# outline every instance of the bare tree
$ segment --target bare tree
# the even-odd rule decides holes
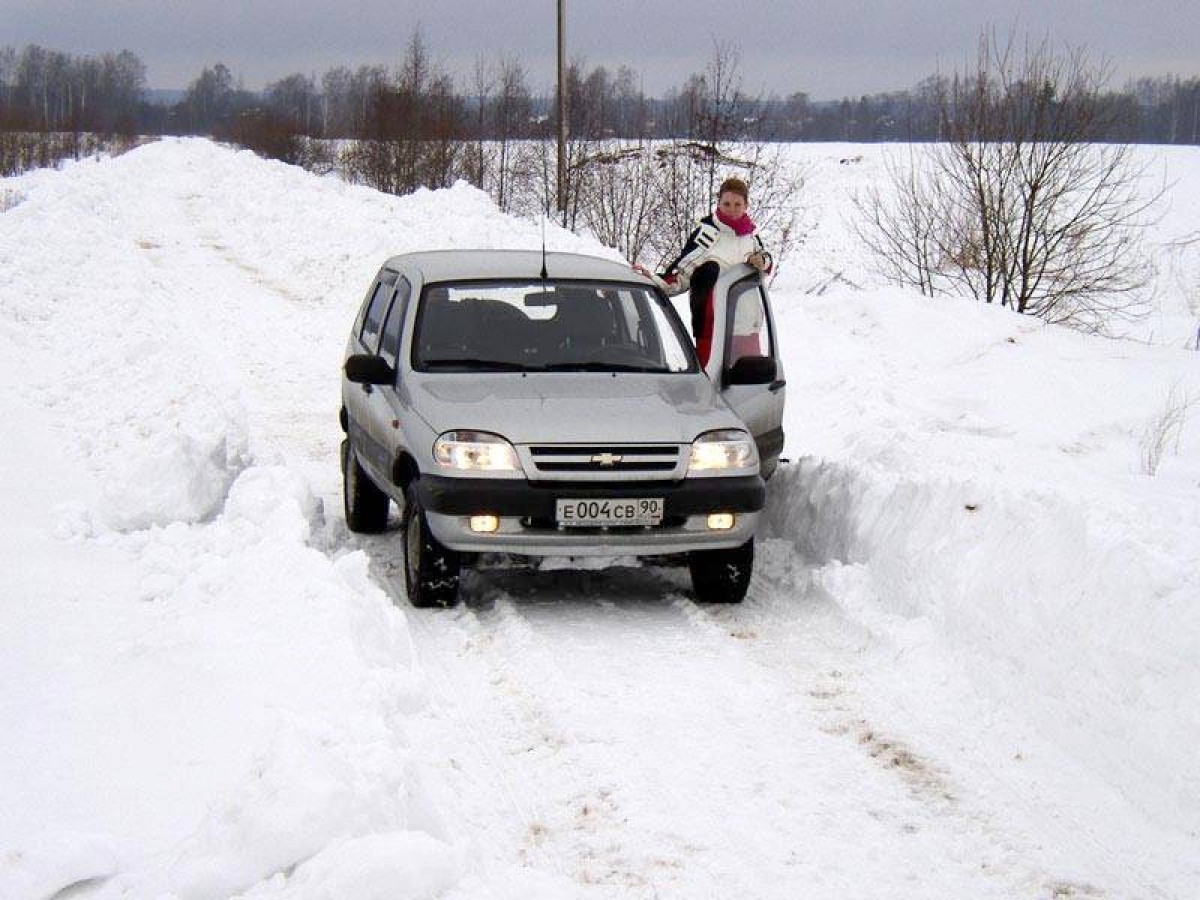
[[[296,132],[311,135],[315,129],[315,120],[317,105],[314,79],[299,73],[295,73],[268,85],[264,91],[271,111]]]
[[[856,195],[853,201],[859,216],[856,224],[858,236],[873,253],[881,274],[890,279],[915,288],[928,297],[935,295],[935,279],[940,259],[938,210],[946,208],[948,201],[936,199],[942,183],[930,178],[928,171],[922,169],[920,160],[910,147],[906,162],[889,155],[885,160],[885,181],[895,192],[887,195],[877,184]]]
[[[733,44],[714,42],[712,54],[703,74],[691,76],[675,97],[676,126],[681,125],[690,137],[653,145],[650,151],[655,156],[652,190],[659,203],[658,222],[642,249],[658,265],[672,258],[699,216],[711,210],[719,182],[732,174],[745,178],[751,186],[752,215],[780,263],[800,239],[797,208],[805,173],[788,160],[785,146],[764,141],[761,137],[763,103],[747,97],[741,89],[740,52]]]
[[[371,83],[366,107],[368,114],[360,137],[343,156],[343,164],[349,176],[388,193],[406,194],[420,187],[434,188],[450,186],[463,172],[465,120],[462,99],[456,94],[452,81],[431,58],[421,30],[417,28],[413,33],[394,80],[378,79]]]
[[[662,265],[674,256],[699,217],[711,210],[719,180],[736,173],[751,182],[754,216],[779,261],[799,241],[797,199],[803,184],[803,173],[787,161],[786,148],[747,136],[747,128],[758,123],[759,104],[741,94],[736,47],[714,44],[713,56],[704,74],[690,77],[684,88],[675,94],[674,114],[690,136],[670,141],[651,141],[646,134],[633,141],[610,136],[611,129],[602,123],[617,119],[598,119],[582,131],[591,136],[573,138],[569,150],[570,189],[567,227],[587,229],[603,242],[620,250],[628,258]],[[580,79],[582,94],[620,96],[605,73]],[[611,110],[621,107],[611,96],[605,102]],[[631,89],[628,73],[624,78],[626,97]]]
[[[493,120],[498,151],[496,200],[501,209],[507,210],[511,207],[510,159],[513,143],[522,133],[529,118],[532,102],[523,64],[515,57],[507,57],[500,62],[498,89],[493,111]]]
[[[465,170],[467,179],[482,190],[488,190],[490,153],[487,138],[489,131],[489,110],[492,95],[496,87],[495,67],[481,55],[477,55],[472,70],[470,83],[472,88],[475,113],[473,126],[474,134],[471,148],[465,159]]]
[[[223,63],[218,62],[212,68],[204,67],[198,77],[191,82],[187,89],[183,103],[189,118],[190,129],[194,132],[202,132],[211,130],[215,124],[227,121],[234,111],[235,88],[233,74]]]
[[[1081,50],[1055,55],[1046,43],[1018,47],[1011,36],[1003,42],[990,32],[981,37],[972,72],[935,82],[944,141],[930,146],[924,159],[889,169],[889,199],[877,193],[866,198],[876,211],[868,217],[864,238],[895,277],[930,294],[939,289],[962,289],[980,300],[1086,330],[1101,330],[1114,317],[1133,313],[1149,276],[1150,268],[1141,248],[1141,237],[1163,189],[1148,182],[1148,172],[1134,160],[1129,144],[1099,144],[1111,127],[1101,93],[1107,70],[1091,64]]]

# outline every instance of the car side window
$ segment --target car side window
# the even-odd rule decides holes
[[[773,358],[774,351],[765,301],[761,287],[752,281],[735,285],[729,295],[727,319],[727,347],[725,355],[725,367],[730,369],[740,358],[753,356]]]
[[[392,283],[378,282],[375,287],[373,295],[367,309],[360,334],[360,340],[370,353],[378,352],[379,340],[387,310],[393,291]]]
[[[383,326],[379,349],[379,353],[394,369],[397,364],[401,339],[401,333],[411,290],[409,282],[401,276],[396,283],[395,296]]]

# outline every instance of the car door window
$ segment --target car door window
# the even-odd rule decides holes
[[[410,293],[410,283],[402,277],[397,281],[394,298],[383,326],[379,349],[379,354],[394,368],[398,360],[402,329]]]
[[[392,296],[393,290],[392,284],[380,281],[376,286],[365,316],[360,334],[360,340],[369,353],[377,353],[379,341],[389,302]]]
[[[752,356],[773,358],[774,354],[772,337],[762,289],[754,282],[738,284],[730,291],[728,307],[727,349],[725,355],[725,367],[732,367],[740,358]]]

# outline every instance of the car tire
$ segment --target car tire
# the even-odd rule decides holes
[[[741,546],[729,549],[690,552],[687,557],[694,593],[699,603],[740,603],[746,595],[752,574],[754,553],[753,537]]]
[[[448,607],[457,604],[462,555],[443,546],[430,531],[424,510],[418,498],[415,480],[405,491],[405,508],[402,521],[406,589],[410,603],[417,608]]]
[[[380,533],[386,529],[389,507],[389,497],[372,482],[362,467],[348,441],[343,441],[341,450],[343,481],[343,495],[345,518],[350,530],[357,533]]]

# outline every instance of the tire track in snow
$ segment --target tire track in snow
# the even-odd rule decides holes
[[[497,787],[504,794],[533,798],[528,805],[510,805],[522,826],[515,830],[486,792],[463,818],[477,828],[508,834],[507,847],[493,841],[493,856],[512,864],[537,867],[568,877],[574,886],[622,896],[656,897],[663,875],[684,867],[679,854],[700,854],[705,848],[680,842],[673,852],[648,853],[645,860],[633,858],[625,845],[626,819],[619,803],[620,764],[605,759],[604,739],[563,718],[557,694],[546,687],[563,681],[566,675],[543,637],[522,612],[525,601],[513,594],[528,594],[528,585],[538,577],[512,572],[499,572],[500,583],[487,575],[466,574],[463,606],[447,611],[412,611],[419,654],[437,674],[476,680],[463,691],[430,686],[455,712],[453,726],[474,734],[488,770],[499,775]],[[391,595],[404,604],[402,576],[397,566],[391,581]],[[605,572],[582,575],[590,584],[606,578]],[[664,806],[682,806],[681,798],[671,796]]]
[[[980,826],[966,830],[914,794],[914,785],[896,780],[870,751],[901,753],[898,744],[880,738],[864,752],[845,753],[845,739],[824,733],[819,699],[783,683],[745,653],[746,635],[732,634],[678,591],[679,580],[652,568],[598,573],[491,573],[480,577],[468,604],[492,657],[490,666],[506,691],[515,685],[553,745],[536,773],[550,812],[543,845],[546,853],[566,866],[579,884],[592,886],[604,896],[629,896],[630,891],[652,891],[653,896],[697,897],[697,891],[741,892],[763,897],[793,896],[803,873],[842,883],[837,891],[814,896],[864,896],[861,865],[845,865],[844,852],[866,833],[914,844],[917,851],[895,850],[914,879],[942,856],[947,842],[960,844],[945,881],[968,879],[973,896],[1021,896],[1042,879],[1019,866],[1021,851],[997,842]],[[790,844],[821,835],[821,823],[839,839],[822,841],[820,866]],[[927,884],[922,889],[896,896],[929,896]],[[665,718],[667,727],[655,733],[653,718]],[[758,883],[747,885],[748,873],[764,873]],[[563,813],[577,806],[576,823]],[[778,839],[757,840],[763,833],[780,835]]]
[[[526,614],[530,601],[542,593],[537,583],[548,579],[569,591],[554,598],[554,604],[578,602],[580,592],[590,598],[615,576],[623,582],[631,576],[621,570],[526,574],[513,571],[496,573],[496,579],[482,578],[478,622],[496,641],[503,678],[521,685],[520,690],[536,704],[541,721],[553,722],[557,756],[552,779],[542,770],[542,780],[553,785],[555,814],[545,832],[547,848],[571,862],[571,876],[579,883],[606,894],[658,897],[679,870],[707,849],[676,834],[646,844],[628,839],[630,826],[621,775],[626,766],[605,729],[596,729],[593,722],[581,722],[569,712],[575,701],[556,689],[571,680],[570,660],[555,652],[556,637],[546,634]],[[686,801],[665,781],[655,785],[656,807],[680,809]],[[616,608],[614,600],[601,599],[601,606]]]
[[[423,756],[448,760],[439,775],[457,787],[442,805],[457,808],[466,831],[488,836],[488,855],[492,864],[530,867],[571,882],[587,884],[592,876],[574,862],[596,857],[592,852],[562,852],[561,843],[582,831],[598,832],[620,828],[613,820],[610,792],[571,749],[574,743],[544,702],[528,672],[532,669],[549,678],[557,676],[539,649],[539,638],[527,625],[508,593],[466,572],[463,585],[464,604],[448,611],[407,610],[433,699],[422,737],[430,751]],[[374,569],[384,577],[395,602],[406,605],[401,564],[386,558],[392,549],[371,538]],[[559,789],[565,777],[570,784],[593,786],[567,798]],[[622,882],[624,887],[642,887],[646,882],[632,874]]]
[[[774,577],[764,576],[758,568],[742,605],[703,607],[687,596],[677,596],[673,603],[691,623],[720,639],[734,639],[751,663],[764,669],[764,677],[778,679],[782,689],[792,691],[823,720],[821,728],[828,735],[853,737],[866,755],[906,782],[916,796],[940,806],[954,801],[955,789],[944,770],[897,739],[885,735],[867,719],[859,693],[856,659],[865,652],[872,638],[859,627],[841,617],[830,602],[815,592],[806,567],[801,567],[798,578],[790,559],[781,566],[776,559],[771,568]],[[802,618],[780,598],[799,589],[798,605],[813,607],[819,601],[824,608]],[[760,550],[778,558],[781,542],[760,541]],[[796,632],[796,624],[804,622],[803,633]]]
[[[492,641],[496,651],[492,661],[498,678],[520,698],[538,737],[547,749],[550,765],[539,768],[538,780],[552,782],[557,789],[544,806],[544,820],[539,822],[538,841],[548,853],[551,846],[559,851],[554,857],[571,859],[570,876],[584,884],[607,884],[636,889],[654,889],[653,878],[637,870],[619,849],[623,825],[622,814],[608,768],[585,760],[579,750],[585,743],[591,751],[602,748],[591,735],[579,732],[555,710],[545,687],[563,683],[567,676],[540,634],[524,616],[515,597],[495,585],[487,585],[467,601],[475,614],[474,623],[483,639]],[[546,779],[551,769],[562,780]]]
[[[1007,796],[1010,806],[1021,807],[1021,793],[989,774],[986,791],[981,793],[977,770],[966,783],[952,772],[954,759],[948,762],[890,734],[888,722],[875,721],[861,695],[862,665],[871,665],[869,651],[876,638],[846,615],[835,597],[813,579],[813,571],[795,558],[791,542],[760,541],[768,557],[786,555],[785,565],[767,565],[767,576],[759,568],[743,605],[701,607],[685,597],[675,601],[682,611],[702,628],[737,641],[766,677],[792,682],[810,701],[809,705],[824,718],[823,732],[844,738],[886,772],[903,782],[912,796],[928,808],[934,816],[977,835],[984,850],[980,868],[1023,884],[1037,884],[1040,896],[1090,898],[1108,896],[1107,892],[1079,878],[1069,879],[1050,874],[1056,868],[1042,857],[1041,846],[1054,846],[1079,835],[1049,834],[1035,821],[1018,830],[996,819],[995,795]],[[779,599],[798,589],[800,602],[820,608],[802,618]],[[1141,885],[1147,896],[1162,896],[1153,886]],[[1004,858],[1005,874],[991,859]],[[944,736],[932,745],[945,748]],[[906,832],[918,826],[906,823]]]

